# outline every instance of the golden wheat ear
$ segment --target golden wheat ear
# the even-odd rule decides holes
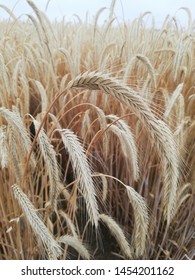
[[[36,237],[41,239],[43,245],[48,255],[49,259],[57,259],[62,253],[61,247],[60,246],[56,241],[50,232],[47,228],[42,220],[37,213],[37,211],[30,201],[26,195],[17,185],[13,185],[12,188],[14,195],[27,219],[33,230],[36,235]]]
[[[137,181],[139,178],[139,174],[138,157],[137,148],[135,142],[134,137],[129,127],[124,120],[118,119],[118,117],[114,115],[107,115],[107,119],[108,118],[113,121],[116,122],[116,125],[108,125],[109,129],[118,137],[121,143],[121,148],[123,152],[124,155],[130,164],[132,170],[133,180]]]
[[[6,167],[7,167],[8,163],[8,153],[6,143],[7,138],[6,131],[6,127],[7,126],[3,125],[1,126],[0,127],[0,166],[2,169]]]
[[[68,87],[71,88],[77,87],[86,88],[93,90],[101,90],[108,94],[113,96],[132,110],[141,122],[146,130],[153,145],[155,145],[157,151],[162,162],[164,179],[163,200],[164,216],[168,224],[172,221],[174,214],[175,216],[176,200],[176,194],[179,176],[178,166],[179,164],[179,159],[176,144],[172,133],[168,127],[164,122],[157,119],[151,111],[145,100],[135,91],[129,87],[125,86],[119,81],[104,74],[96,72],[86,72],[79,75],[73,80],[69,82]]]
[[[140,257],[144,254],[146,247],[147,236],[149,232],[148,229],[149,222],[149,218],[148,209],[145,201],[143,197],[132,188],[132,187],[125,185],[130,202],[132,205],[134,213],[134,227],[132,237],[132,246],[134,246],[135,252],[136,257]]]
[[[107,226],[111,233],[118,243],[118,245],[119,245],[123,255],[127,258],[130,259],[132,259],[132,251],[128,242],[123,231],[116,221],[112,218],[109,216],[105,214],[100,214],[100,220]]]
[[[28,152],[30,151],[31,143],[30,136],[26,128],[23,123],[23,121],[21,117],[17,108],[13,106],[13,111],[8,110],[7,108],[1,107],[0,108],[0,116],[3,117],[12,128],[13,133],[17,135],[21,140],[18,144],[20,145],[21,151],[21,153],[25,156],[23,157],[27,156]],[[33,154],[30,163],[33,168],[36,166],[34,156]]]
[[[79,240],[76,236],[64,235],[59,238],[59,242],[72,247],[73,248],[80,254],[83,259],[87,259],[88,260],[90,259],[90,255],[86,247],[82,244],[81,240]]]
[[[87,211],[89,215],[90,219],[93,225],[94,224],[96,228],[98,227],[99,213],[97,201],[96,196],[96,192],[94,183],[92,177],[92,172],[83,148],[77,137],[71,130],[67,129],[63,129],[61,130],[57,129],[56,131],[58,131],[61,135],[64,146],[67,151],[68,151],[70,159],[72,164],[73,170],[75,175],[78,180],[78,186],[85,200],[86,204]]]
[[[49,174],[50,188],[50,201],[49,201],[52,210],[56,210],[57,208],[57,196],[59,192],[60,188],[60,173],[58,163],[56,157],[56,153],[47,136],[43,128],[42,127],[38,135],[38,142],[44,159],[47,166],[48,174]],[[36,132],[38,131],[40,124],[39,122],[34,119],[33,120]]]

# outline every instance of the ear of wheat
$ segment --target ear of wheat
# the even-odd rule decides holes
[[[155,16],[150,12],[145,13],[131,22],[125,21],[121,24],[114,24],[117,19],[115,13],[116,0],[111,1],[107,19],[100,25],[102,12],[109,9],[105,6],[97,12],[92,22],[84,21],[77,14],[73,23],[67,22],[66,18],[53,24],[32,0],[27,0],[28,7],[33,11],[23,19],[16,17],[12,11],[4,5],[0,5],[0,10],[8,14],[9,20],[0,19],[0,222],[0,260],[11,259],[91,259],[195,259],[194,226],[195,202],[194,198],[195,174],[195,93],[194,78],[195,74],[194,45],[195,38],[193,16],[188,8],[182,8],[188,18],[187,27],[181,26],[176,18],[167,16],[161,28],[155,28]],[[47,0],[46,10],[51,1]],[[151,24],[148,28],[148,18]]]
[[[129,259],[132,259],[132,251],[128,242],[124,234],[122,229],[121,228],[114,219],[109,216],[105,214],[100,214],[100,220],[109,228],[110,232],[115,238],[117,241],[124,256]]]
[[[148,210],[145,202],[142,196],[137,193],[132,187],[125,185],[127,192],[131,205],[132,203],[134,214],[134,227],[132,239],[132,245],[134,246],[135,250],[135,254],[137,258],[142,257],[146,248],[146,244],[148,231],[149,219]]]
[[[0,110],[0,116],[1,116],[6,119],[6,120],[10,126],[11,126],[13,131],[19,136],[22,141],[19,143],[21,148],[21,152],[25,155],[23,156],[27,156],[28,152],[29,152],[31,143],[29,134],[23,123],[20,115],[16,107],[13,107],[13,111],[11,111],[3,107],[1,107]],[[35,160],[33,154],[30,162],[32,167],[35,167]]]
[[[60,181],[60,174],[55,151],[52,145],[51,145],[47,136],[42,128],[39,133],[38,136],[38,140],[44,159],[46,163],[49,175],[50,183],[50,202],[52,209],[56,209],[57,205],[57,197],[60,187],[59,189]],[[35,128],[36,132],[38,130],[40,125],[39,122],[34,119],[33,121]]]
[[[59,242],[72,247],[80,254],[83,259],[87,259],[88,260],[90,259],[90,255],[87,249],[86,248],[78,238],[79,237],[74,236],[66,235],[59,237]]]
[[[60,246],[55,240],[54,238],[47,228],[44,223],[38,215],[36,210],[26,195],[17,185],[13,185],[12,187],[14,195],[23,211],[26,217],[37,237],[38,238],[40,238],[43,244],[45,249],[49,256],[49,258],[53,258],[57,259],[62,253]]]
[[[80,189],[85,200],[88,213],[91,221],[95,226],[96,228],[98,227],[99,213],[97,201],[96,196],[96,192],[94,184],[92,178],[92,172],[90,166],[88,162],[82,146],[77,137],[71,130],[67,129],[64,129],[60,130],[55,130],[57,131],[61,134],[62,140],[67,151],[68,151],[72,166],[77,179],[79,179],[78,183],[79,189]]]
[[[6,144],[6,137],[7,139],[6,132],[6,126],[4,125],[0,127],[0,164],[1,168],[5,168],[7,166],[8,162],[8,154]]]
[[[114,134],[115,133],[117,135],[121,142],[121,147],[126,158],[127,158],[131,165],[132,171],[133,169],[132,175],[133,173],[133,180],[137,181],[139,178],[139,172],[138,159],[138,155],[136,146],[134,138],[132,133],[130,129],[124,120],[118,120],[117,116],[113,115],[109,115],[106,117],[112,120],[112,121],[116,121],[116,125],[111,125],[110,128]]]

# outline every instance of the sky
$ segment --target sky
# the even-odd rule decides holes
[[[187,12],[183,9],[179,9],[182,7],[186,7],[190,9],[193,19],[195,19],[195,0],[116,0],[115,9],[115,14],[119,20],[123,21],[123,19],[131,21],[140,15],[148,11],[152,13],[154,17],[156,26],[160,27],[167,15],[174,16],[178,19],[181,25],[187,25],[188,19]],[[88,11],[88,20],[91,21],[94,17],[98,10],[99,10],[103,7],[109,8],[112,0],[43,0],[32,0],[40,10],[44,11],[51,20],[55,20],[56,19],[60,21],[64,16],[68,21],[77,19],[73,15],[78,15],[81,19],[85,20]],[[15,9],[13,11],[16,16],[27,13],[33,14],[32,10],[25,0],[0,0],[0,5],[4,5],[11,9]],[[108,15],[108,9],[105,9],[101,15],[100,19],[100,23],[106,19]],[[7,17],[7,13],[0,7],[0,20]],[[148,16],[148,22],[152,19]],[[48,2],[47,12],[45,9]],[[21,17],[25,19],[25,16]]]

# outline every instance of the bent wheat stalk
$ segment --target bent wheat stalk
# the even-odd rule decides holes
[[[179,174],[178,169],[178,163],[179,161],[177,153],[177,148],[172,133],[168,127],[165,123],[155,118],[149,107],[144,100],[137,92],[130,88],[124,85],[120,82],[113,78],[111,78],[104,74],[96,72],[86,72],[79,75],[76,78],[69,82],[68,87],[71,88],[77,87],[86,88],[93,90],[103,90],[104,92],[113,96],[121,102],[128,106],[132,110],[142,123],[146,129],[150,138],[155,145],[160,157],[162,160],[164,180],[164,188],[163,201],[164,215],[169,225],[172,219],[175,214],[175,208],[176,194]]]

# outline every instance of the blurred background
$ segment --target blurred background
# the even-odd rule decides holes
[[[116,0],[115,6],[114,10],[118,21],[124,21],[124,19],[127,21],[131,21],[142,14],[148,11],[151,12],[155,21],[155,26],[160,27],[165,19],[167,15],[169,15],[176,18],[178,22],[181,26],[187,26],[188,20],[187,10],[179,8],[185,7],[189,9],[193,19],[195,14],[195,1],[189,0],[157,0],[159,1],[151,0]],[[77,21],[77,16],[83,20],[91,21],[98,11],[103,7],[107,8],[111,6],[112,0],[100,0],[96,1],[86,0],[32,0],[38,8],[45,12],[50,19],[60,21],[64,16],[66,21]],[[0,0],[0,5],[4,5],[8,8],[13,11],[16,16],[21,16],[21,19],[25,19],[25,15],[22,16],[20,15],[28,13],[33,14],[32,10],[25,0],[8,0]],[[107,17],[109,12],[106,8],[101,15],[98,23],[103,23]],[[1,8],[0,11],[0,19],[7,19],[9,16],[5,10]],[[150,25],[152,18],[149,13],[147,16],[146,24]]]

